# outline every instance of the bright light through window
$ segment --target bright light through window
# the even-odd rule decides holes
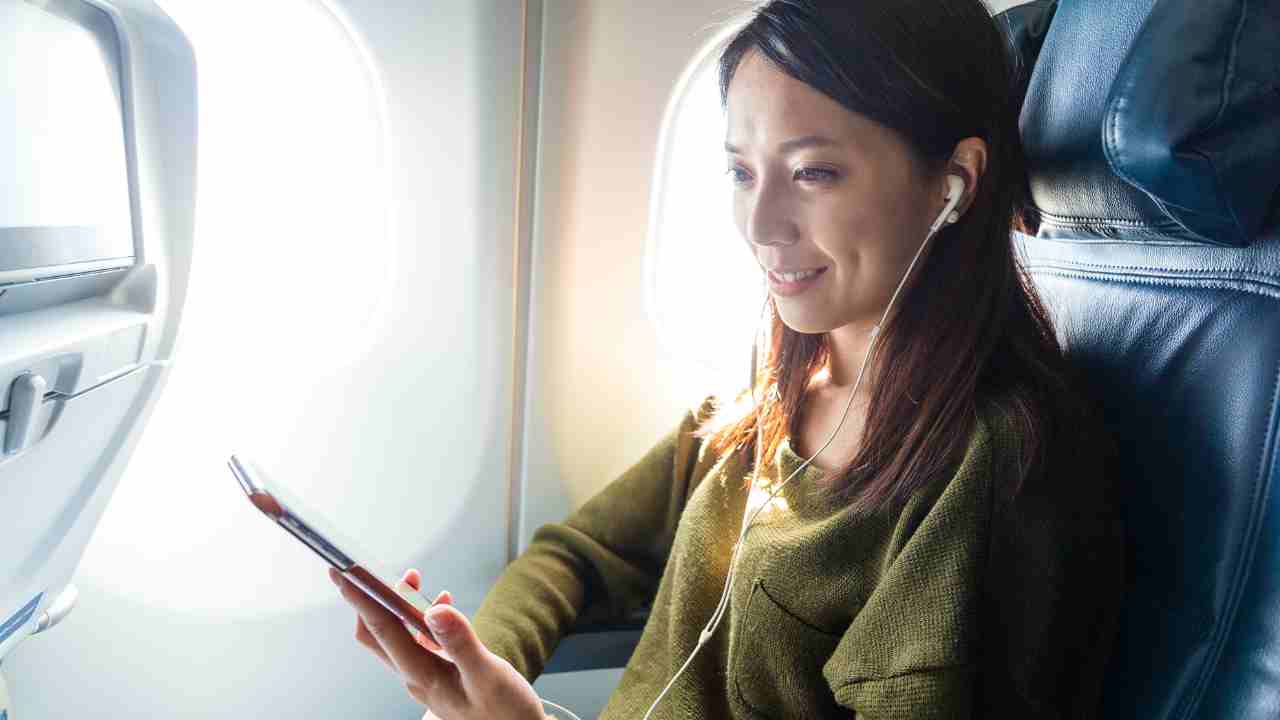
[[[149,603],[225,613],[260,612],[330,602],[333,598],[315,583],[325,580],[320,564],[262,561],[260,547],[278,547],[281,533],[250,508],[225,467],[228,452],[247,453],[266,469],[289,467],[291,477],[276,477],[321,509],[339,506],[347,489],[320,477],[348,458],[326,455],[332,437],[360,424],[342,419],[344,400],[358,394],[357,364],[369,357],[384,330],[384,308],[394,278],[383,108],[375,74],[359,44],[320,0],[276,0],[255,3],[161,0],[161,5],[178,22],[195,47],[199,79],[199,129],[197,225],[193,265],[175,367],[81,567],[104,584]],[[400,546],[377,528],[343,527],[377,547]],[[170,598],[153,590],[158,572],[176,589]]]
[[[681,380],[690,396],[745,388],[748,381],[752,340],[765,297],[757,264],[734,225],[731,206],[733,186],[726,172],[725,119],[719,100],[717,62],[720,49],[735,28],[728,28],[699,54],[677,86],[668,107],[658,151],[650,219],[650,235],[646,258],[647,308],[666,350],[682,364]]]

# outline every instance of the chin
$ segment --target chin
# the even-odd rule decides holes
[[[828,332],[833,329],[830,323],[823,322],[821,318],[805,317],[794,317],[792,314],[784,312],[779,307],[779,316],[785,326],[795,332],[805,334],[820,334]]]

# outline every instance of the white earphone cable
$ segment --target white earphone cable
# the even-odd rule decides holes
[[[545,699],[540,699],[543,704],[561,712],[569,716],[573,720],[581,720],[581,718],[567,708]]]

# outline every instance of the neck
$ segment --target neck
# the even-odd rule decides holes
[[[855,323],[838,328],[827,333],[829,352],[829,373],[825,383],[829,388],[849,390],[855,384],[871,344],[871,326]],[[870,378],[864,374],[862,383],[858,390],[858,395],[865,398],[870,396]]]

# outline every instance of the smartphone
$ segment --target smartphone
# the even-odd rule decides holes
[[[269,483],[263,472],[250,461],[232,454],[227,464],[253,505],[335,568],[360,589],[398,617],[408,627],[436,640],[419,613],[424,612],[430,605],[422,596],[411,591],[402,594],[394,589],[394,585],[353,556],[354,544],[313,511],[305,507],[299,499],[278,485]]]

